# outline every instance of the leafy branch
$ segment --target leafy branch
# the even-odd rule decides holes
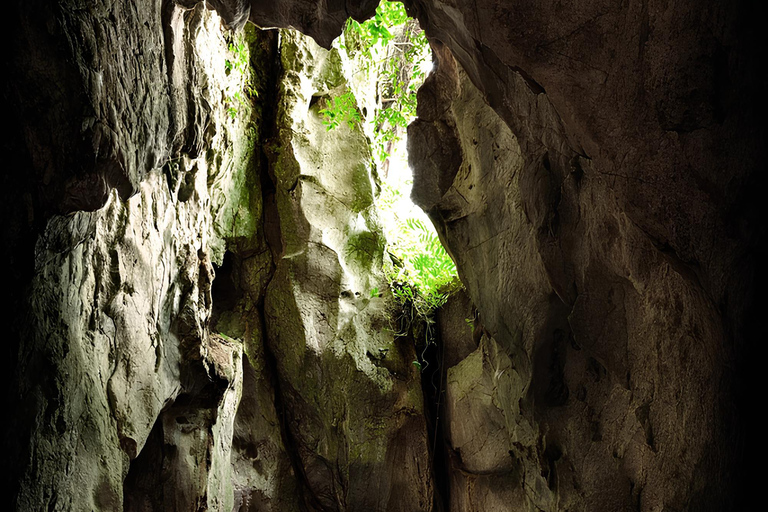
[[[371,67],[375,65],[379,80],[379,96],[380,106],[372,121],[375,127],[377,155],[382,163],[390,156],[389,152],[416,115],[416,92],[425,78],[424,73],[418,64],[430,56],[430,49],[426,37],[416,21],[409,18],[402,3],[391,1],[381,1],[374,17],[362,23],[349,19],[343,33],[345,42],[343,46],[350,56],[360,52]],[[375,61],[374,56],[384,54],[384,58]]]
[[[237,44],[233,43],[229,43],[228,48],[234,59],[225,59],[225,70],[228,75],[233,71],[236,71],[242,74],[249,68],[249,52],[247,47],[244,42],[238,42]]]
[[[368,71],[373,69],[378,77],[379,108],[371,121],[374,125],[376,154],[380,162],[384,162],[390,155],[391,148],[401,137],[408,125],[416,117],[416,92],[425,78],[424,73],[419,64],[431,53],[426,37],[416,21],[409,18],[402,3],[391,1],[381,1],[373,18],[361,23],[351,19],[347,21],[343,33],[344,43],[340,45],[350,57],[360,55],[365,63],[364,69]],[[350,125],[361,120],[354,104],[347,95],[334,100],[332,106],[320,111],[324,116],[324,123],[330,131],[346,120]]]
[[[226,96],[227,107],[226,111],[232,120],[236,119],[240,107],[246,105],[246,98],[252,100],[258,98],[259,94],[255,82],[254,70],[250,64],[250,49],[246,42],[242,41],[231,41],[227,46],[232,58],[227,58],[224,63],[226,74],[231,75],[234,71],[242,81],[242,95],[240,89],[233,94]]]
[[[322,121],[327,130],[331,130],[346,122],[351,129],[354,128],[355,124],[361,122],[362,119],[357,109],[357,101],[352,91],[348,91],[340,95],[332,97],[327,106],[319,111],[323,117]]]

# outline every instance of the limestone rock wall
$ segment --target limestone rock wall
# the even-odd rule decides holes
[[[560,181],[552,176],[545,160],[526,166],[519,141],[489,107],[446,51],[440,54],[442,68],[421,91],[422,96],[453,94],[453,106],[435,119],[428,100],[420,103],[420,120],[409,128],[414,149],[434,146],[432,124],[453,135],[464,159],[421,168],[450,170],[449,163],[458,164],[452,184],[430,210],[457,261],[462,278],[480,313],[478,323],[494,337],[483,337],[477,349],[447,371],[445,427],[449,445],[457,465],[458,488],[451,488],[452,510],[508,510],[510,501],[547,510],[572,507],[602,510],[649,509],[671,503],[680,508],[690,507],[690,490],[705,492],[696,481],[710,456],[717,436],[716,404],[721,378],[716,353],[694,349],[701,339],[718,339],[723,330],[713,309],[702,292],[679,276],[633,223],[621,214],[600,180],[590,175],[591,167],[575,168],[579,157],[571,153],[574,169]],[[557,119],[543,100],[531,93],[520,79],[520,96],[538,104],[542,116],[531,124],[558,128]],[[579,269],[578,278],[568,289],[557,289],[557,279],[564,269]],[[417,198],[430,177],[417,174],[414,192]],[[552,250],[564,258],[552,269]],[[651,347],[634,340],[656,339]],[[553,129],[548,140],[558,142]]]
[[[77,115],[50,131],[51,120],[31,118],[27,136],[34,141],[47,129],[53,136],[90,138],[96,142],[85,154],[69,153],[67,157],[84,166],[95,157],[94,174],[76,175],[60,189],[57,184],[70,169],[62,162],[47,162],[54,176],[46,186],[61,197],[58,210],[90,209],[48,219],[36,244],[34,276],[25,294],[30,299],[20,326],[22,338],[17,364],[19,412],[20,488],[16,505],[20,510],[130,510],[210,508],[220,510],[233,509],[231,453],[243,383],[243,345],[210,332],[212,263],[221,264],[226,239],[258,239],[260,190],[247,190],[245,183],[259,180],[255,147],[259,120],[255,106],[243,91],[249,79],[242,69],[227,72],[225,60],[236,61],[230,44],[259,45],[224,31],[219,16],[201,4],[189,8],[156,3],[153,8],[123,10],[128,4],[90,6],[88,15],[77,15],[66,6],[47,12],[52,33],[70,38],[72,55],[86,89],[78,94],[93,117]],[[112,158],[138,193],[113,188],[103,199],[93,195],[114,170],[104,158]],[[55,96],[61,108],[74,108],[72,103]],[[49,153],[59,156],[67,152],[48,146]],[[56,85],[78,88],[75,80]],[[59,115],[54,107],[44,114]]]
[[[745,360],[757,323],[750,317],[761,241],[755,207],[744,203],[757,179],[761,146],[753,136],[764,131],[756,126],[743,97],[754,87],[750,52],[733,32],[739,11],[678,4],[665,9],[644,4],[603,11],[594,3],[560,11],[549,5],[491,2],[476,6],[417,1],[420,17],[435,48],[439,68],[419,93],[419,118],[409,129],[415,201],[428,211],[457,265],[485,332],[493,338],[447,371],[445,434],[451,475],[450,507],[455,510],[507,510],[510,502],[552,510],[718,510],[733,507],[741,484],[738,460],[749,411],[744,393]],[[464,429],[494,440],[497,450],[475,445]],[[512,460],[501,461],[502,445]]]
[[[360,124],[328,132],[317,111],[344,88],[365,91],[359,76],[348,82],[347,53],[329,52],[298,33],[231,28],[243,25],[224,2],[215,11],[201,2],[158,2],[140,7],[125,3],[82,6],[66,3],[45,6],[37,19],[20,6],[22,49],[57,50],[29,66],[16,61],[21,76],[9,81],[5,92],[16,95],[15,114],[22,125],[18,144],[8,145],[10,155],[33,171],[12,180],[27,196],[9,193],[9,246],[4,256],[15,273],[16,309],[6,312],[15,337],[7,355],[15,362],[14,383],[4,396],[15,420],[4,430],[5,456],[12,468],[5,477],[16,510],[267,510],[430,509],[433,493],[423,402],[413,347],[394,339],[394,303],[381,270],[385,244],[373,202],[377,187],[367,135]],[[23,91],[46,78],[36,103]],[[34,255],[33,268],[21,261]]]
[[[744,391],[755,338],[752,295],[764,278],[756,262],[766,253],[759,213],[760,167],[765,160],[764,75],[755,70],[760,39],[748,2],[526,2],[414,0],[408,3],[433,44],[438,69],[419,93],[419,118],[410,130],[416,201],[430,214],[459,269],[469,297],[452,300],[441,314],[440,389],[422,394],[412,346],[391,335],[391,299],[379,273],[384,250],[372,201],[376,188],[364,132],[359,126],[325,130],[318,114],[330,95],[360,86],[344,78],[345,58],[298,35],[240,31],[244,23],[299,28],[327,48],[347,18],[372,15],[375,1],[343,3],[167,0],[96,2],[34,0],[10,3],[2,90],[7,109],[0,254],[11,305],[0,312],[10,340],[0,348],[11,381],[3,390],[3,486],[16,510],[515,510],[734,510],[749,409]],[[427,426],[439,433],[431,451]]]
[[[284,73],[280,89],[276,140],[271,169],[276,187],[275,197],[280,226],[280,257],[266,294],[265,311],[269,344],[276,360],[281,397],[286,414],[288,433],[295,447],[307,488],[304,505],[313,510],[422,510],[431,508],[432,490],[425,420],[418,369],[410,363],[416,358],[414,347],[395,337],[394,302],[381,269],[385,243],[374,203],[376,188],[370,143],[359,123],[326,129],[319,111],[341,87],[349,87],[342,72],[345,53],[325,50],[310,39],[295,32],[282,32],[280,50]]]

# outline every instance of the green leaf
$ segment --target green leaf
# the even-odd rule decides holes
[[[333,97],[327,107],[319,110],[319,112],[323,117],[322,121],[328,131],[337,127],[345,121],[351,129],[362,119],[357,109],[357,102],[354,95],[350,90],[340,95]]]

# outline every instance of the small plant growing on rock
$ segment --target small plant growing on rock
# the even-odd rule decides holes
[[[225,69],[228,75],[233,71],[236,71],[240,73],[245,73],[249,66],[249,52],[244,42],[235,43],[230,43],[228,47],[233,56],[233,59],[225,59]]]
[[[231,57],[226,59],[224,63],[226,74],[229,76],[235,73],[232,78],[238,81],[236,86],[238,90],[231,94],[226,96],[227,107],[226,112],[232,120],[236,119],[241,107],[245,106],[249,100],[254,100],[259,97],[258,90],[255,83],[254,69],[251,67],[250,56],[250,49],[247,42],[247,38],[244,40],[242,35],[233,35],[234,39],[229,42],[228,47]]]
[[[357,102],[354,95],[351,91],[347,91],[340,95],[332,97],[327,106],[319,111],[323,117],[322,121],[327,130],[331,130],[346,122],[350,129],[354,128],[355,124],[361,122],[362,119],[357,109]]]

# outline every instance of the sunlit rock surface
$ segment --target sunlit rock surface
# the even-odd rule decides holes
[[[332,96],[350,87],[370,106],[364,79],[356,75],[347,84],[348,58],[295,33],[263,33],[252,27],[233,33],[227,26],[239,25],[222,6],[218,14],[199,2],[121,12],[121,6],[98,5],[79,18],[64,7],[50,16],[73,16],[78,31],[92,36],[72,44],[75,66],[63,70],[81,75],[59,85],[77,89],[95,71],[112,76],[102,88],[91,87],[75,99],[120,120],[102,146],[78,154],[51,147],[45,150],[81,163],[108,151],[128,153],[117,165],[129,189],[112,188],[112,168],[98,160],[86,178],[64,163],[42,162],[63,170],[47,182],[30,207],[49,217],[35,243],[35,261],[29,286],[20,288],[29,300],[19,306],[18,385],[8,395],[19,411],[6,442],[15,445],[8,458],[18,463],[8,482],[19,490],[14,503],[18,510],[298,510],[303,508],[412,510],[431,508],[433,490],[423,403],[414,347],[395,340],[393,300],[381,270],[385,244],[373,202],[377,188],[367,134],[360,125],[327,131],[318,112]],[[158,74],[138,79],[129,46],[140,52],[153,50]],[[109,54],[103,27],[124,16],[126,34],[113,35],[118,54]],[[25,135],[31,148],[53,125],[31,117]],[[90,42],[104,54],[103,61],[91,62]],[[135,115],[151,101],[163,112]],[[144,91],[145,98],[133,98],[125,80]],[[78,137],[67,124],[57,126],[63,137]]]
[[[275,274],[267,290],[265,309],[269,345],[277,362],[281,396],[290,432],[308,490],[304,497],[308,508],[324,510],[419,510],[431,508],[432,490],[419,372],[411,363],[416,357],[414,347],[395,337],[394,303],[381,270],[385,242],[374,204],[375,186],[370,143],[360,126],[344,123],[330,131],[323,124],[319,111],[346,82],[342,73],[342,55],[336,50],[327,52],[310,39],[296,33],[282,32],[280,50],[284,74],[280,85],[277,133],[272,161],[282,244]]]

